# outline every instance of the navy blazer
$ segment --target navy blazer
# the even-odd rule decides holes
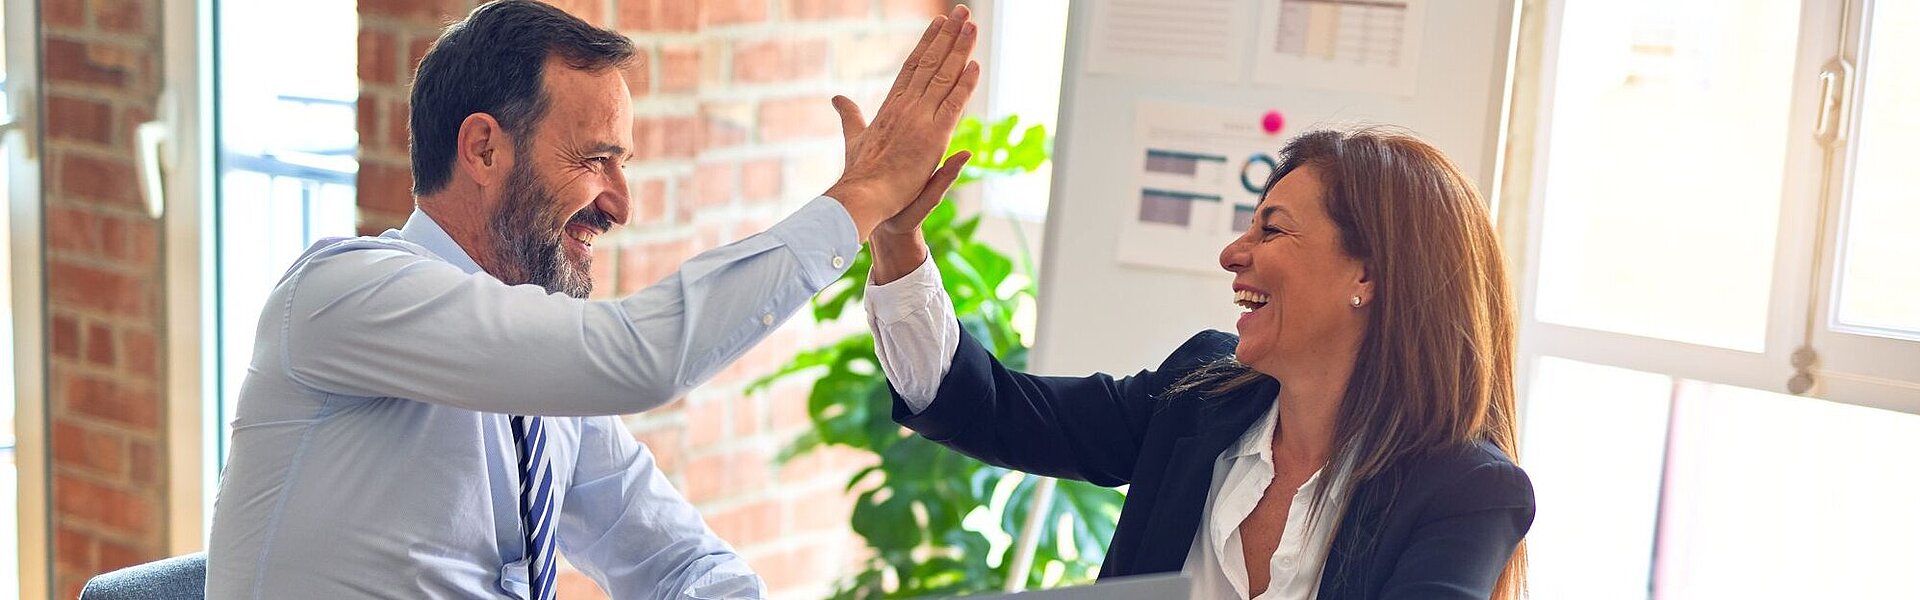
[[[1215,330],[1196,334],[1155,369],[1130,376],[1044,377],[1008,370],[963,329],[958,350],[932,404],[914,415],[895,391],[893,419],[935,442],[988,463],[1022,471],[1113,486],[1132,484],[1101,571],[1102,577],[1181,571],[1200,523],[1217,457],[1239,439],[1274,401],[1279,384],[1268,382],[1217,398],[1163,394],[1171,384],[1201,365],[1233,354],[1238,338]],[[1534,497],[1528,476],[1495,446],[1483,443],[1420,454],[1358,484],[1341,518],[1320,579],[1319,600],[1488,598],[1500,572],[1533,522]]]

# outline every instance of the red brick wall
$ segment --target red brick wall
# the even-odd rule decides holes
[[[841,147],[830,95],[847,93],[870,111],[927,20],[950,4],[944,0],[568,0],[555,3],[586,20],[630,34],[641,50],[641,60],[628,74],[635,107],[635,160],[627,166],[636,208],[633,222],[596,245],[595,275],[598,295],[627,294],[658,280],[692,254],[761,230],[824,190],[839,172]],[[852,500],[840,492],[847,477],[864,463],[845,452],[774,465],[771,457],[806,427],[805,383],[792,383],[752,397],[741,392],[748,381],[773,369],[800,348],[838,337],[846,328],[827,330],[800,316],[705,387],[660,410],[627,418],[630,428],[657,453],[666,471],[722,537],[735,545],[780,597],[816,598],[860,556],[860,545],[845,523]],[[414,64],[441,27],[475,5],[471,0],[358,0],[362,24],[359,47],[361,162],[358,193],[362,232],[376,232],[400,224],[411,207],[406,140],[406,85]],[[570,572],[562,581],[563,597],[601,597],[586,577]]]
[[[152,117],[161,83],[160,4],[130,0],[48,0],[43,4],[46,143],[43,159],[49,364],[53,560],[56,571],[55,592],[71,599],[90,575],[165,556],[166,497],[163,448],[160,347],[162,323],[158,223],[147,216],[140,191],[132,131]]]

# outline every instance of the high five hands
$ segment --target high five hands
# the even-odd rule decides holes
[[[912,261],[905,274],[925,259],[924,242],[918,234],[920,223],[940,201],[971,155],[964,151],[940,161],[980,76],[980,66],[970,59],[979,32],[966,6],[956,6],[948,16],[935,17],[905,62],[871,123],[866,123],[858,106],[845,96],[836,96],[832,102],[841,119],[846,145],[846,164],[842,176],[825,194],[841,202],[852,217],[863,241],[873,241],[877,277],[883,250],[881,246],[919,248],[918,258],[888,251],[889,262]]]

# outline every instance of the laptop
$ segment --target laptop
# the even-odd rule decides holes
[[[1189,576],[1179,573],[1159,574],[1103,579],[1092,585],[1013,593],[971,595],[963,597],[967,600],[1185,600],[1191,596],[1191,580]]]

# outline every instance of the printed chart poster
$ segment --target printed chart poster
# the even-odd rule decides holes
[[[1260,83],[1322,89],[1412,96],[1416,91],[1422,32],[1424,28],[1425,0],[1268,0],[1261,3],[1252,79]]]
[[[1129,214],[1122,221],[1117,259],[1124,264],[1214,273],[1218,272],[1218,255],[1223,246],[1244,231],[1258,204],[1264,184],[1273,171],[1275,154],[1291,131],[1267,132],[1262,125],[1262,111],[1144,101],[1137,105],[1135,142],[1131,149],[1135,182],[1124,206]]]

